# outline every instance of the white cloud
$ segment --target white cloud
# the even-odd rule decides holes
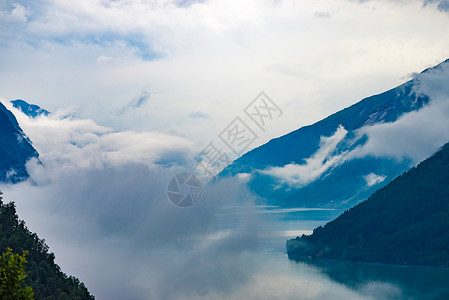
[[[6,11],[0,10],[0,17],[5,21],[13,22],[26,23],[30,14],[30,13],[29,9],[22,5],[18,3],[12,3],[11,6],[13,7],[10,11]]]
[[[344,139],[347,133],[343,126],[340,126],[331,137],[321,137],[319,149],[309,158],[305,159],[305,163],[300,165],[296,164],[288,164],[282,167],[270,167],[260,172],[277,178],[291,186],[301,187],[319,178],[325,172],[343,162],[347,153],[345,152],[337,154],[335,152],[339,143]]]
[[[386,176],[378,175],[373,173],[367,174],[369,175],[364,176],[364,178],[366,182],[368,187],[370,187],[382,182],[386,179]]]
[[[423,94],[429,96],[430,104],[417,111],[406,114],[394,123],[386,123],[363,127],[356,132],[360,136],[365,135],[369,138],[366,144],[352,152],[350,157],[363,157],[369,155],[380,157],[391,157],[400,160],[406,159],[411,160],[412,164],[415,164],[434,154],[438,149],[449,141],[449,97],[449,85],[447,84],[449,77],[449,63],[445,63],[440,69],[429,71],[418,76],[419,84],[415,86],[415,91],[418,95]]]
[[[397,2],[375,1],[360,3],[353,1],[254,1],[204,1],[185,6],[168,1],[84,1],[69,1],[33,2],[32,10],[36,12],[24,26],[7,25],[1,35],[2,43],[8,46],[0,48],[0,88],[2,96],[10,99],[21,98],[34,102],[50,110],[77,105],[84,118],[94,118],[97,123],[116,128],[175,133],[205,145],[223,129],[260,91],[264,90],[286,112],[280,121],[272,124],[257,142],[262,144],[272,137],[281,135],[316,120],[351,104],[365,96],[385,90],[402,81],[402,76],[431,65],[446,58],[449,40],[441,37],[449,35],[449,18],[432,6],[423,7],[420,1]],[[116,112],[149,85],[153,103],[128,115],[116,116]],[[198,110],[211,117],[208,126],[188,116]],[[332,18],[315,18],[315,12],[330,12]],[[114,57],[101,67],[96,61],[100,57]]]
[[[238,172],[237,177],[241,182],[246,183],[250,180],[251,176],[251,174],[249,173],[239,173]]]
[[[10,102],[2,100],[3,104],[14,113],[21,127],[33,143],[34,147],[40,154],[39,160],[45,165],[42,166],[35,161],[30,162],[29,166],[32,179],[38,182],[44,177],[35,175],[51,174],[55,176],[60,176],[60,172],[64,172],[68,169],[81,170],[79,169],[101,168],[106,165],[117,166],[131,164],[142,164],[153,168],[159,164],[168,167],[175,165],[193,166],[193,158],[198,148],[195,144],[183,138],[158,132],[117,131],[97,124],[92,120],[78,119],[67,115],[67,111],[60,111],[46,116],[42,115],[36,118],[30,118],[20,111],[12,106]]]
[[[192,157],[197,149],[194,144],[186,139],[157,132],[116,131],[99,125],[93,121],[67,117],[65,111],[32,119],[13,107],[10,102],[2,101],[15,115],[20,125],[33,142],[40,154],[41,165],[35,160],[28,161],[27,167],[30,174],[30,180],[19,184],[2,186],[6,201],[15,201],[19,216],[26,220],[28,227],[46,239],[64,272],[79,277],[99,299],[175,299],[184,294],[200,295],[205,287],[199,282],[208,280],[207,290],[213,293],[226,293],[229,288],[238,286],[250,278],[250,273],[256,265],[250,254],[252,249],[259,244],[258,233],[262,225],[253,214],[249,214],[240,226],[223,235],[217,230],[215,217],[220,207],[236,205],[252,207],[253,196],[242,184],[231,179],[204,188],[201,202],[189,209],[180,209],[170,203],[166,193],[167,185],[171,177],[181,172],[192,171],[196,164]],[[212,268],[220,268],[224,273],[210,273]],[[177,289],[172,291],[172,281],[176,281]],[[218,235],[220,239],[208,239]]]
[[[102,65],[107,63],[108,62],[112,60],[112,57],[108,56],[101,55],[96,59],[96,63],[99,65]]]

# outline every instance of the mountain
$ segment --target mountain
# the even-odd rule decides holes
[[[384,187],[373,194],[369,199],[346,211],[335,220],[314,230],[312,235],[294,239],[287,241],[287,251],[290,258],[310,257],[393,264],[434,265],[440,265],[449,266],[449,143],[437,153],[394,180]]]
[[[3,204],[1,190],[0,192],[0,252],[4,252],[8,247],[18,254],[22,254],[22,250],[29,252],[26,258],[28,262],[25,265],[25,270],[28,276],[25,279],[26,286],[31,286],[35,295],[35,299],[49,300],[58,299],[66,299],[89,300],[96,299],[89,292],[85,285],[76,278],[71,276],[67,276],[54,261],[56,256],[48,251],[49,249],[44,240],[38,238],[36,234],[29,231],[24,222],[18,219],[14,203]],[[10,299],[8,298],[0,297],[2,299]]]
[[[11,101],[11,102],[14,107],[22,111],[23,113],[32,118],[39,117],[37,116],[43,115],[47,116],[51,113],[50,112],[34,104],[30,104],[23,100],[19,99]]]
[[[13,114],[0,102],[0,182],[9,182],[13,183],[21,181],[29,177],[25,165],[29,158],[38,157],[38,153],[34,148],[31,142],[23,132]]]
[[[386,92],[367,98],[312,125],[306,126],[269,142],[247,153],[228,166],[219,174],[218,178],[236,175],[240,173],[247,173],[251,175],[248,185],[253,192],[265,199],[267,204],[288,207],[308,207],[349,208],[363,200],[415,164],[413,160],[408,158],[400,159],[388,155],[361,154],[370,141],[367,132],[376,126],[395,123],[410,113],[422,110],[432,102],[429,96],[422,91],[421,78],[427,74],[445,77],[446,81],[439,80],[436,87],[444,87],[449,79],[449,59],[437,66],[426,70],[410,81]],[[433,153],[443,144],[441,143],[433,148]]]

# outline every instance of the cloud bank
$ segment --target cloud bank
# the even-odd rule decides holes
[[[344,140],[348,131],[341,125],[331,137],[321,137],[319,148],[314,155],[306,159],[304,164],[289,164],[282,167],[270,167],[265,170],[259,171],[262,173],[279,179],[283,183],[296,187],[302,187],[317,179],[327,171],[343,162],[347,153],[345,152],[336,155],[335,152],[339,143]]]
[[[405,1],[326,1],[257,1],[253,0],[209,1],[38,1],[0,1],[1,21],[0,44],[0,96],[9,99],[23,98],[54,112],[60,107],[78,106],[83,119],[95,119],[97,123],[122,130],[158,131],[181,136],[206,145],[263,89],[285,112],[281,122],[274,122],[258,142],[262,144],[272,137],[281,135],[318,120],[368,95],[382,91],[404,81],[403,76],[425,68],[447,58],[449,18],[434,5],[423,6],[423,0]],[[215,121],[205,126],[203,118],[188,118],[200,111]],[[139,101],[142,90],[151,95],[151,102]],[[122,109],[128,112],[117,116]]]
[[[190,295],[194,298],[203,293],[225,293],[227,289],[241,284],[250,277],[250,272],[255,266],[248,252],[259,244],[258,233],[260,224],[251,213],[236,229],[225,231],[217,227],[215,217],[221,207],[248,203],[248,210],[253,200],[251,194],[236,181],[230,180],[205,187],[201,201],[192,209],[181,209],[170,203],[165,190],[171,177],[192,167],[195,145],[182,138],[156,132],[120,132],[98,125],[94,121],[68,117],[66,111],[31,119],[5,102],[9,109],[15,113],[20,125],[29,136],[40,153],[41,165],[35,159],[27,164],[31,180],[19,184],[2,187],[6,201],[16,201],[19,216],[27,221],[29,228],[45,238],[57,257],[57,262],[65,272],[80,277],[99,299],[179,299],[180,295]],[[206,287],[200,284],[204,279],[208,281]],[[222,269],[222,273],[216,273],[215,268]]]
[[[315,270],[296,271],[283,265],[288,263],[284,254],[266,257],[261,250],[265,245],[264,235],[273,225],[255,213],[254,198],[244,185],[245,178],[224,180],[204,187],[201,202],[189,209],[181,209],[169,203],[166,193],[167,183],[174,174],[188,170],[189,162],[185,160],[196,147],[184,139],[159,133],[117,132],[91,121],[68,117],[66,111],[31,119],[8,106],[14,111],[21,125],[35,142],[45,167],[31,160],[28,165],[31,181],[2,187],[6,201],[15,201],[20,217],[26,220],[28,227],[45,239],[56,256],[56,261],[65,272],[80,278],[99,299],[279,299],[327,299],[331,296],[336,299],[365,299],[377,293],[349,289],[321,278],[310,278],[308,272],[315,274]],[[238,222],[231,227],[220,224],[218,216],[224,208],[239,206]],[[326,155],[347,133],[341,127],[333,136],[322,140],[322,155]],[[159,163],[161,155],[169,149],[177,149],[168,161],[179,163]]]
[[[54,173],[65,169],[100,168],[104,166],[117,166],[131,164],[140,164],[152,167],[156,165],[181,166],[188,165],[199,148],[193,143],[183,138],[158,132],[117,131],[97,124],[92,120],[73,117],[64,110],[58,111],[48,116],[43,115],[36,118],[30,118],[20,111],[12,106],[10,102],[3,100],[4,105],[15,115],[21,127],[31,140],[34,146],[40,154],[40,159],[46,169],[51,168]],[[33,168],[39,168],[37,163]]]

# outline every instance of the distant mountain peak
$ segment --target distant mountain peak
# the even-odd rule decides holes
[[[41,115],[45,115],[46,116],[50,114],[50,112],[34,104],[30,104],[23,100],[19,99],[15,100],[10,101],[14,107],[22,111],[23,113],[32,118],[35,118]]]

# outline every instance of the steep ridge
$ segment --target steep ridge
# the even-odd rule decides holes
[[[430,97],[416,90],[420,84],[420,74],[415,78],[402,85],[381,94],[367,98],[312,125],[306,126],[269,142],[247,153],[235,161],[220,173],[219,177],[232,176],[241,173],[251,173],[248,185],[256,194],[265,199],[268,204],[292,207],[318,207],[349,208],[361,201],[411,167],[414,163],[406,159],[400,160],[390,157],[382,157],[370,155],[349,157],[350,153],[366,144],[369,138],[361,130],[376,125],[395,122],[410,112],[418,111],[430,103]],[[421,75],[429,72],[442,73],[449,65],[449,59],[437,66],[423,71]]]
[[[0,182],[5,182],[16,183],[28,178],[28,174],[25,165],[28,160],[33,157],[38,157],[38,153],[34,148],[30,140],[26,136],[22,130],[13,114],[0,102]]]

